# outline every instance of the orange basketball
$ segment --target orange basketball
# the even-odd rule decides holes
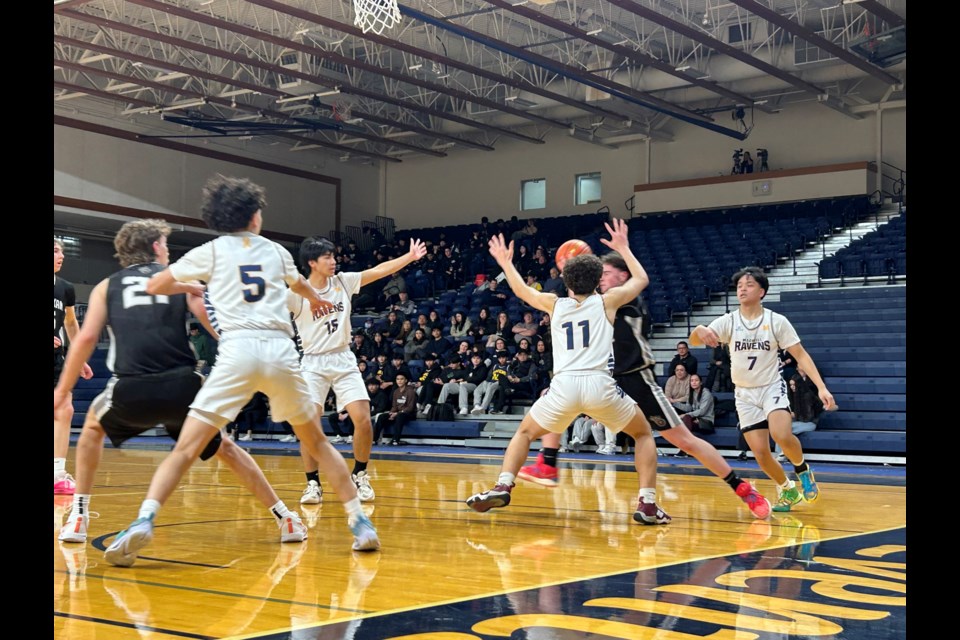
[[[577,239],[572,239],[563,243],[558,249],[555,256],[555,260],[558,268],[562,271],[566,261],[570,258],[580,255],[593,253],[590,247],[584,240]]]

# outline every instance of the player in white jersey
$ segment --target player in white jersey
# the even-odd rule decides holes
[[[261,237],[264,190],[248,180],[218,176],[209,180],[203,190],[202,217],[209,227],[223,235],[194,249],[146,282],[148,295],[170,295],[186,292],[197,293],[199,286],[184,283],[205,281],[209,302],[215,310],[221,335],[218,359],[208,379],[192,403],[176,445],[156,471],[137,519],[106,549],[105,558],[114,565],[129,566],[135,559],[138,551],[152,539],[153,519],[182,477],[210,441],[227,423],[232,421],[256,390],[268,395],[276,422],[286,421],[328,475],[347,512],[355,550],[376,550],[380,544],[375,530],[364,513],[344,459],[326,439],[320,427],[319,418],[301,374],[286,303],[286,286],[306,298],[316,313],[328,313],[333,307],[321,298],[297,270],[290,253],[280,245]]]
[[[720,341],[729,345],[731,357],[731,377],[736,387],[735,398],[741,431],[762,470],[778,485],[778,500],[772,509],[779,512],[788,511],[801,500],[812,502],[819,498],[819,490],[812,471],[805,462],[801,444],[792,431],[786,384],[779,372],[777,351],[783,349],[790,353],[818,387],[820,399],[828,412],[834,407],[834,398],[827,388],[810,355],[805,351],[795,330],[784,316],[763,308],[762,301],[769,287],[768,278],[759,267],[747,267],[733,275],[741,307],[709,323],[709,327],[699,325],[691,333],[691,342],[716,347]],[[787,476],[779,462],[771,454],[769,443],[771,435],[791,462],[802,484],[802,492]]]
[[[313,289],[334,307],[327,313],[312,312],[303,297],[288,291],[287,304],[296,324],[302,345],[301,371],[310,390],[313,401],[321,412],[331,386],[336,397],[338,412],[347,411],[354,425],[353,447],[354,467],[351,475],[361,501],[372,501],[375,497],[367,471],[373,435],[369,397],[354,354],[350,351],[351,333],[351,298],[363,286],[394,273],[425,256],[426,248],[422,241],[411,239],[408,254],[360,272],[336,273],[335,246],[326,238],[307,238],[300,246],[301,267],[309,273],[308,282]],[[307,486],[301,499],[301,504],[319,504],[322,498],[317,461],[302,444],[301,453],[307,478]]]
[[[605,225],[612,239],[600,241],[621,254],[632,276],[622,286],[611,288],[604,294],[595,293],[602,275],[602,262],[592,254],[577,256],[566,261],[562,278],[571,295],[563,298],[528,287],[512,263],[514,243],[506,244],[501,234],[490,238],[490,252],[504,271],[508,283],[515,294],[531,306],[550,314],[554,372],[548,392],[537,400],[522,421],[507,449],[495,488],[471,496],[466,502],[474,510],[481,512],[509,505],[514,481],[529,452],[530,442],[548,433],[561,433],[580,413],[586,413],[615,432],[621,431],[638,439],[651,437],[650,426],[636,403],[624,394],[611,375],[612,362],[613,322],[618,308],[637,297],[649,279],[629,247],[626,222],[614,218],[612,225]],[[641,464],[639,453],[634,459],[640,479],[641,492],[655,488],[656,468]]]

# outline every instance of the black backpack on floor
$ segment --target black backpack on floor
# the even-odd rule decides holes
[[[427,418],[430,421],[454,421],[456,413],[453,406],[447,403],[438,403],[431,407],[430,411]]]

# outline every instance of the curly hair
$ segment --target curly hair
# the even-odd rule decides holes
[[[330,254],[335,254],[336,250],[335,245],[328,239],[317,236],[307,238],[301,243],[299,251],[299,257],[302,269],[309,273],[311,269],[309,262],[318,260],[322,256]]]
[[[732,282],[735,287],[743,276],[751,276],[764,291],[763,298],[769,290],[769,280],[762,268],[755,266],[748,266],[741,269],[732,276]]]
[[[165,221],[158,219],[145,219],[125,223],[118,232],[114,240],[115,256],[123,267],[139,264],[154,262],[156,258],[156,254],[153,248],[153,243],[171,234],[171,228]]]
[[[566,260],[562,274],[562,278],[565,286],[577,295],[587,295],[595,292],[601,279],[603,266],[600,258],[592,254],[582,254]]]
[[[218,175],[208,180],[203,189],[201,210],[202,218],[211,229],[221,232],[229,233],[245,230],[249,225],[255,213],[266,206],[265,193],[263,188],[244,178],[234,178]]]

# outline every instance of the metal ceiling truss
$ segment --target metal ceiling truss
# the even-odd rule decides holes
[[[355,28],[351,0],[57,0],[54,5],[55,100],[95,112],[97,104],[123,104],[122,114],[174,112],[178,123],[226,136],[254,135],[291,141],[293,151],[320,147],[393,162],[407,152],[442,157],[450,146],[488,150],[503,136],[540,145],[550,130],[568,129],[575,139],[612,145],[642,136],[669,139],[660,129],[673,118],[742,140],[750,133],[716,124],[710,114],[745,106],[773,113],[777,105],[807,96],[850,117],[858,117],[864,106],[903,88],[903,81],[848,49],[848,45],[880,65],[880,56],[856,48],[869,36],[905,26],[905,20],[889,7],[903,7],[899,0],[692,0],[404,0],[400,7],[405,19],[381,36]],[[805,70],[842,62],[867,75],[852,77]],[[801,39],[812,57],[788,58]],[[889,67],[906,55],[887,45]],[[765,74],[790,87],[758,82]],[[757,70],[749,74],[730,66],[738,62]],[[152,135],[171,131],[159,123]],[[790,70],[804,64],[802,75]]]

